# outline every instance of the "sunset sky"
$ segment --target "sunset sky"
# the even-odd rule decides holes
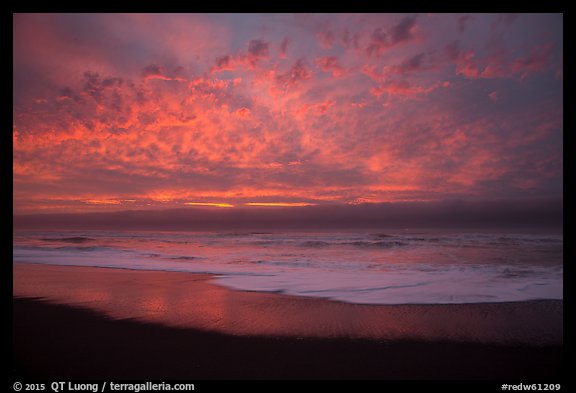
[[[87,212],[179,208],[233,209],[396,202],[438,202],[448,200],[538,200],[562,198],[563,90],[563,15],[554,14],[62,14],[15,14],[13,18],[13,180],[14,214]]]

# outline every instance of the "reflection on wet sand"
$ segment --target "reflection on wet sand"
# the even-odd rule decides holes
[[[416,305],[382,306],[350,304],[315,298],[295,297],[271,293],[234,291],[211,283],[212,276],[184,273],[24,264],[14,264],[13,280],[14,284],[13,295],[21,297],[41,297],[49,301],[89,308],[117,319],[131,318],[173,326],[198,328],[237,335],[262,335],[308,337],[360,337],[381,340],[407,339],[460,340],[484,342],[514,342],[531,344],[560,343],[562,339],[562,301],[550,301],[456,305]]]

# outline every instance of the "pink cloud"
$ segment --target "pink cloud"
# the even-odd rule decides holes
[[[429,92],[436,88],[436,86],[430,87],[415,86],[410,84],[408,81],[404,80],[396,81],[398,80],[389,80],[369,90],[374,96],[379,97],[383,94],[390,96],[413,96]]]
[[[336,38],[334,32],[330,30],[325,30],[327,31],[321,31],[317,33],[317,37],[320,44],[322,48],[326,49],[330,49],[334,44],[336,40]]]
[[[415,98],[424,95],[428,94],[440,88],[449,88],[451,83],[444,81],[438,81],[431,84],[420,84],[412,83],[405,79],[387,79],[385,80],[369,90],[371,94],[378,98],[385,93],[389,97]]]
[[[249,40],[246,52],[241,52],[236,55],[225,55],[217,57],[215,63],[211,68],[211,72],[230,71],[234,70],[238,67],[242,67],[253,70],[256,68],[259,62],[269,58],[270,48],[270,43],[262,40]]]
[[[380,71],[378,71],[376,66],[372,64],[367,64],[363,66],[362,65],[361,71],[363,74],[369,77],[375,81],[381,81],[384,77],[385,76],[384,72]]]
[[[304,81],[309,80],[312,76],[312,72],[306,64],[303,59],[298,59],[293,65],[286,73],[278,75],[276,79],[279,84],[280,85],[285,88],[290,88],[295,86],[299,84]]]
[[[165,76],[165,72],[164,68],[153,64],[147,66],[143,69],[142,73],[145,79],[170,79]]]
[[[338,57],[334,56],[327,56],[323,57],[319,57],[315,59],[315,63],[318,68],[325,72],[329,72],[335,77],[340,77],[344,75],[346,70],[340,65]]]
[[[550,68],[554,46],[552,43],[544,46],[537,47],[531,51],[531,52],[528,56],[515,59],[511,66],[512,73],[520,74],[522,79],[528,77],[529,75],[545,71]]]
[[[212,72],[216,72],[228,70],[234,70],[233,59],[230,55],[225,55],[217,58],[213,67],[212,68]]]
[[[149,80],[158,79],[156,80],[175,81],[185,81],[186,79],[180,75],[183,71],[183,67],[179,67],[175,68],[172,72],[168,72],[165,67],[158,66],[154,64],[152,64],[145,67],[142,71],[144,79]]]
[[[106,23],[114,34],[121,32],[118,49],[99,43],[93,53],[72,43],[64,33],[79,28],[78,38],[93,33],[80,22],[65,28],[42,18],[34,33],[21,34],[22,26],[15,29],[13,152],[15,200],[19,206],[85,206],[81,201],[121,201],[117,209],[134,200],[133,206],[180,204],[187,202],[240,204],[249,202],[304,201],[308,203],[431,199],[467,195],[509,195],[521,178],[532,179],[534,193],[557,189],[562,160],[557,153],[562,131],[562,119],[561,84],[548,70],[558,69],[560,43],[547,47],[552,32],[541,36],[533,32],[531,42],[522,41],[523,28],[537,28],[520,19],[496,33],[503,35],[497,49],[489,26],[496,16],[476,15],[473,28],[488,27],[472,38],[468,18],[465,32],[454,42],[455,17],[361,15],[326,17],[330,23],[318,24],[316,16],[309,16],[308,25],[289,16],[239,15],[246,20],[242,29],[220,15],[193,15],[200,27],[189,27],[185,17],[174,16],[175,25],[153,34],[166,16],[114,16]],[[324,46],[318,44],[318,26],[327,26]],[[87,207],[113,209],[115,205],[95,204]],[[445,19],[446,29],[430,23]],[[105,22],[108,17],[95,15],[89,18]]]
[[[243,119],[247,119],[250,118],[251,114],[251,112],[248,108],[244,107],[242,107],[236,111],[237,116]]]
[[[462,75],[467,78],[474,79],[479,78],[482,72],[475,56],[474,51],[470,50],[465,51],[460,48],[460,41],[453,41],[444,47],[444,53],[449,63],[456,65],[456,75]]]
[[[456,73],[471,79],[488,78],[486,79],[503,78],[507,78],[518,75],[523,79],[530,75],[546,71],[551,68],[552,61],[553,45],[544,45],[533,48],[527,56],[518,57],[511,59],[511,55],[508,51],[501,49],[497,50],[492,54],[483,58],[478,57],[476,53],[472,50],[462,50],[458,41],[454,41],[444,47],[444,54],[449,62],[456,64]]]

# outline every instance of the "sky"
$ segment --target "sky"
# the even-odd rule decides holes
[[[561,201],[563,156],[563,16],[557,14],[13,14],[13,214],[55,214],[174,209],[256,209],[389,204],[439,204],[445,207],[448,201],[518,201],[528,207],[532,201]]]

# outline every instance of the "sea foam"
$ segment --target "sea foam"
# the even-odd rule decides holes
[[[449,304],[523,301],[541,299],[562,299],[563,282],[562,251],[562,235],[459,233],[400,233],[396,234],[344,233],[207,233],[97,232],[79,232],[24,232],[15,234],[13,245],[13,262],[149,270],[172,271],[213,274],[217,284],[244,291],[267,291],[299,296],[320,297],[344,302],[368,304]]]

